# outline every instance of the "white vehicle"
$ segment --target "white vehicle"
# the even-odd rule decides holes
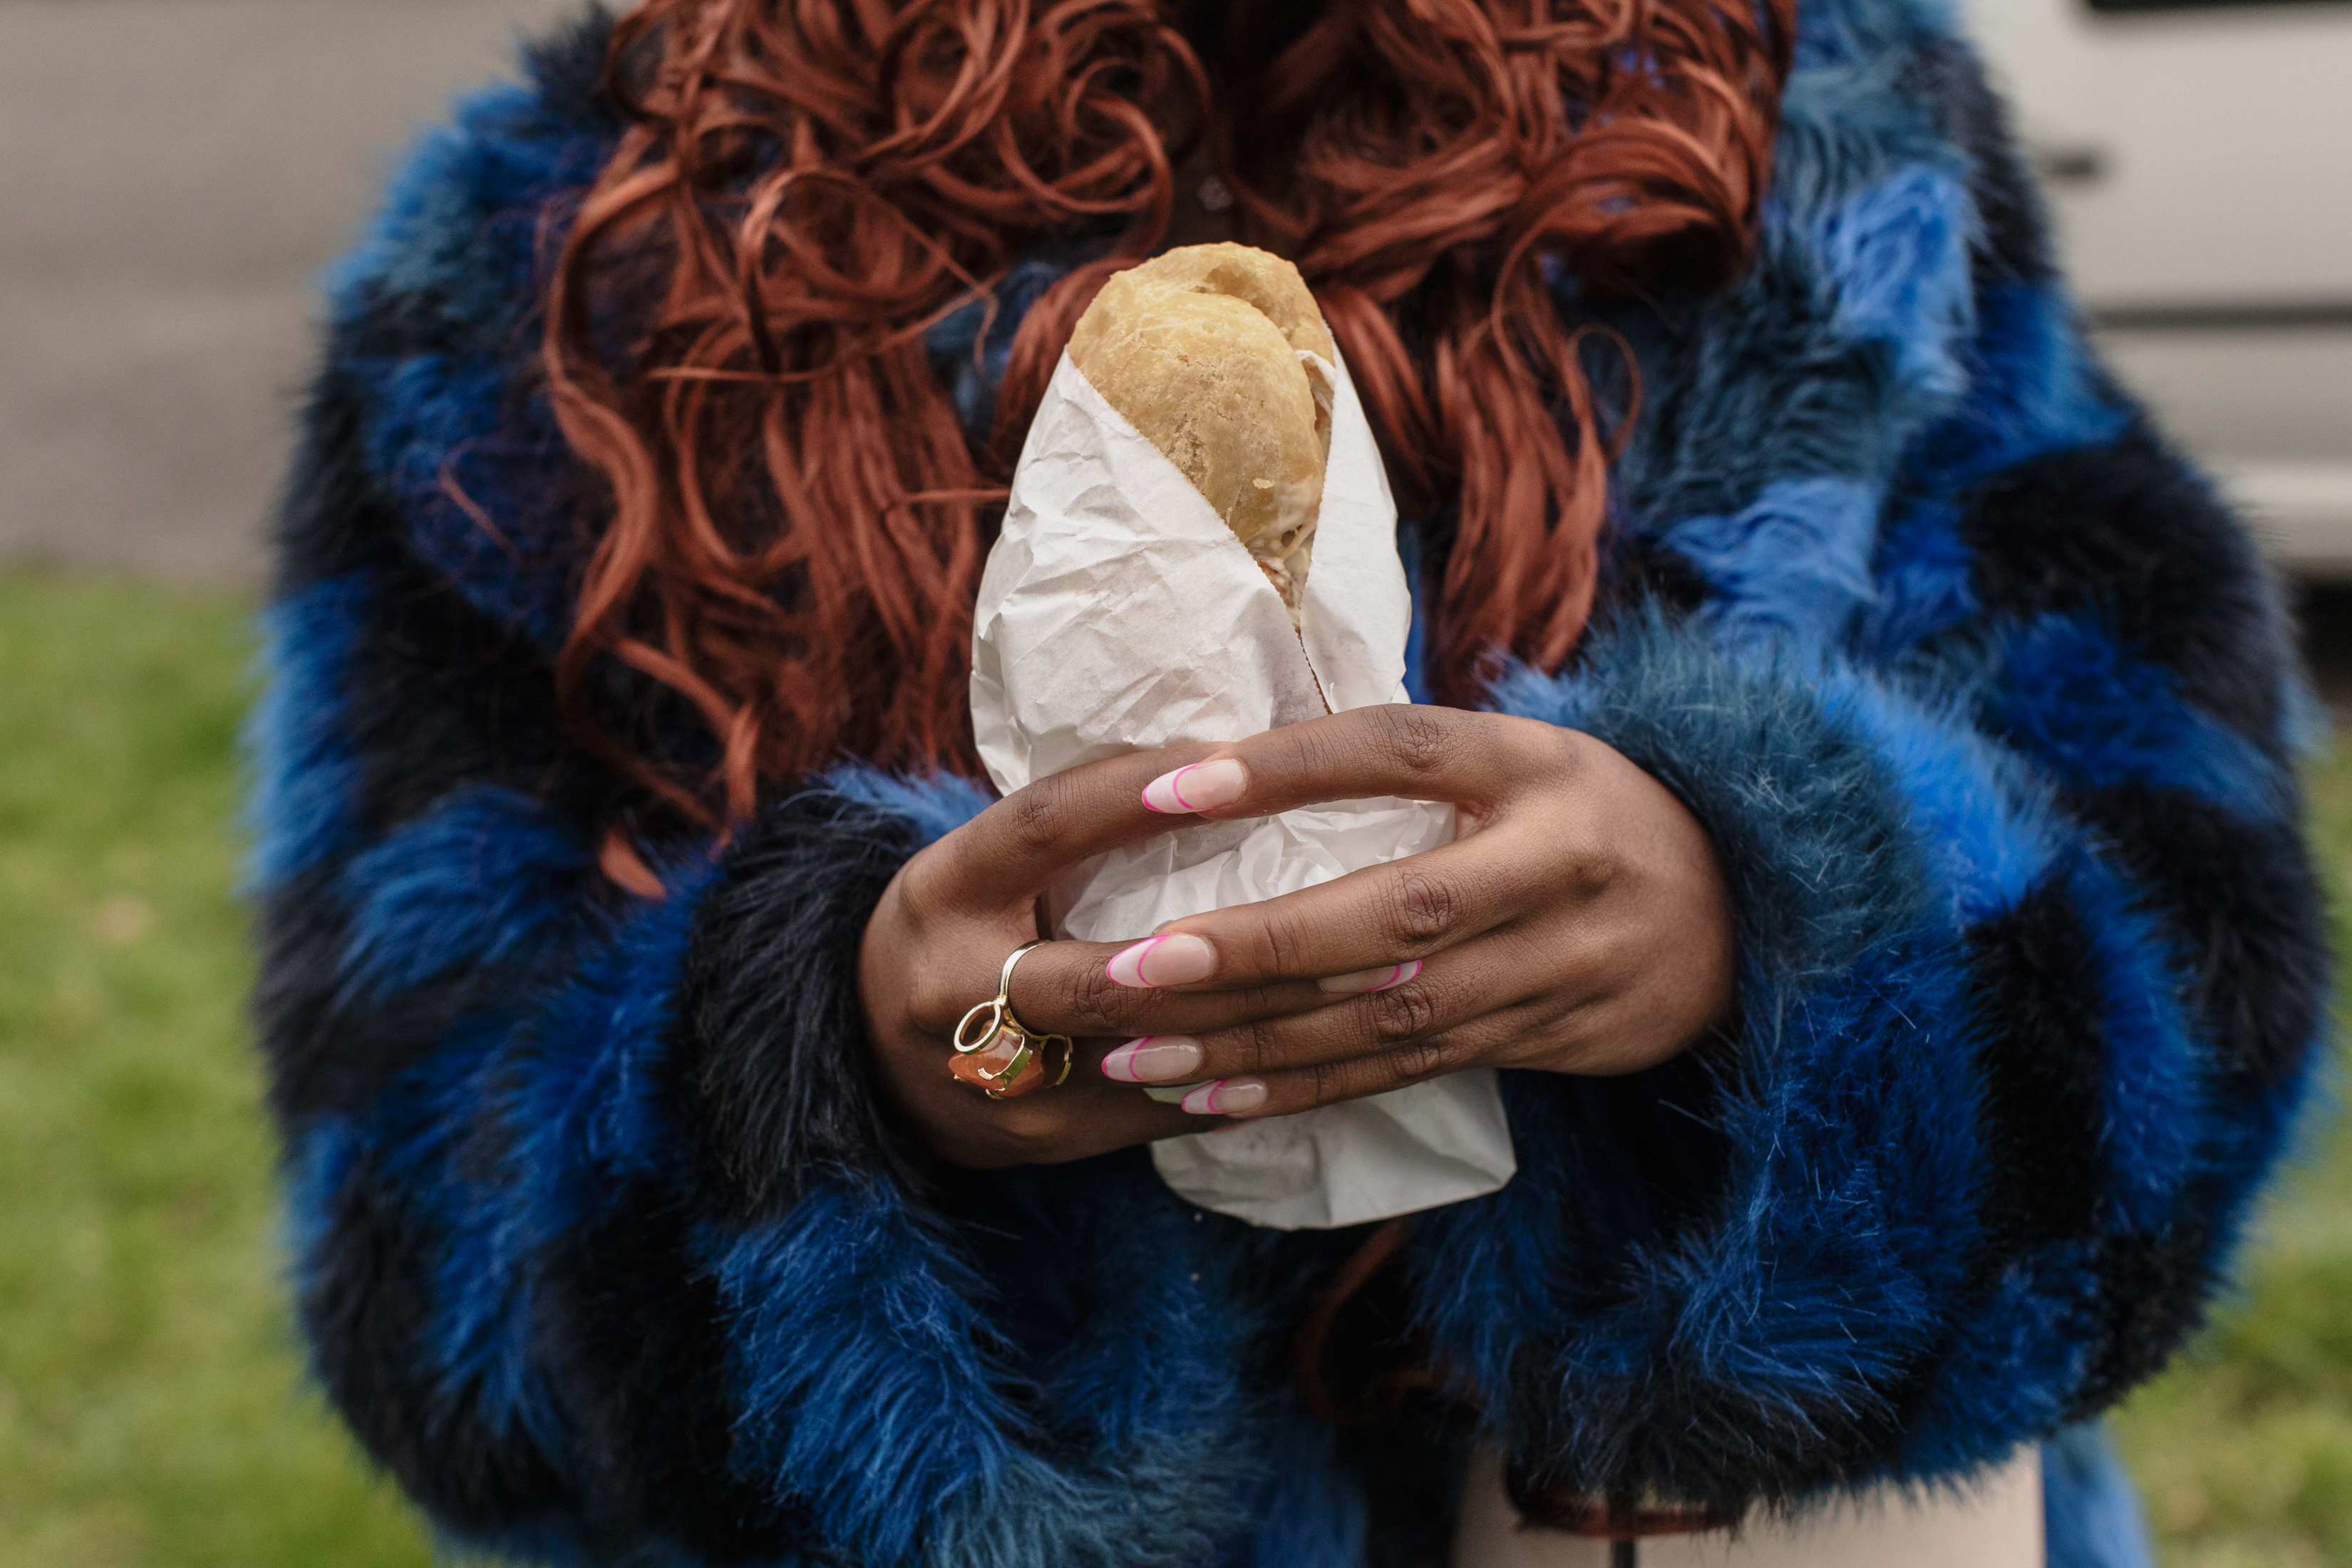
[[[2352,580],[2352,0],[2263,5],[2147,0],[1962,0],[1995,79],[2014,104],[2022,138],[2050,195],[2063,259],[2116,371],[2148,401],[2168,430],[2216,472],[2282,563],[2305,576]]]

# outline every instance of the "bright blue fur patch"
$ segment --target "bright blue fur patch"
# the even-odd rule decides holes
[[[1963,699],[1948,695],[1926,700],[1842,669],[1822,679],[1823,708],[1869,738],[1904,802],[1904,819],[1929,866],[1943,917],[1953,929],[1998,915],[2017,903],[2042,881],[2064,847],[2063,830],[2047,785],[1975,730]]]
[[[1940,132],[1928,106],[1894,88],[1905,68],[1907,51],[1881,43],[1797,68],[1784,89],[1767,216],[1774,225],[1804,224],[1907,169],[1926,167],[1957,174],[1960,167],[1955,150]],[[1803,25],[1810,32],[1831,7],[1808,5]],[[1891,8],[1869,5],[1847,9],[1877,11],[1881,21]]]
[[[248,892],[266,891],[325,861],[347,847],[350,836],[349,804],[361,770],[342,728],[344,675],[352,642],[375,584],[362,574],[321,581],[278,602],[262,614],[262,693],[247,721],[243,741],[252,784],[246,816],[255,839],[243,879]]]
[[[1959,533],[1960,511],[1958,506],[1941,499],[1900,505],[1884,526],[1878,542],[1874,596],[1863,609],[1855,632],[1856,649],[1867,661],[1882,668],[1894,668],[1921,644],[1974,620],[1981,609],[1973,584],[1973,556]]]
[[[544,1248],[594,1221],[632,1179],[680,1177],[677,1133],[655,1096],[656,1068],[667,1048],[677,973],[691,933],[696,900],[717,873],[708,857],[662,862],[656,868],[669,892],[665,900],[634,900],[608,932],[598,932],[565,985],[541,999],[529,1027],[517,1033],[500,1079],[489,1098],[509,1146],[512,1168],[523,1178],[510,1217],[531,1245]]]
[[[1733,515],[1686,519],[1665,531],[1664,537],[1717,591],[1700,614],[1717,633],[1735,642],[1778,646],[1817,656],[1874,590],[1870,568],[1880,502],[1876,489],[1844,479],[1787,479],[1771,484],[1756,500]]]
[[[491,1013],[467,1021],[340,1129],[326,1180],[365,1159],[367,1179],[430,1237],[430,1335],[423,1348],[444,1421],[474,1423],[502,1437],[526,1436],[559,1473],[568,1472],[569,1422],[534,1329],[534,1265],[560,1240],[600,1221],[636,1176],[679,1180],[676,1135],[655,1098],[655,1071],[670,1016],[670,996],[698,887],[693,866],[662,866],[672,899],[633,902],[611,928],[579,930],[565,968],[572,978],[525,1016]],[[331,1196],[308,1179],[308,1207]],[[557,906],[577,914],[576,895]],[[537,923],[562,923],[548,912]]]
[[[2177,976],[2185,967],[2160,922],[2141,910],[2137,893],[2119,875],[2092,856],[2083,855],[2069,869],[2069,890],[2092,936],[2099,1010],[2106,1053],[2105,1067],[2105,1115],[2101,1132],[2105,1150],[2107,1190],[2124,1226],[2151,1232],[2164,1226],[2177,1208],[2184,1180],[2200,1170],[2195,1147],[2209,1114],[2210,1060],[2198,1041]]]
[[[525,1433],[560,1470],[564,1463],[568,1427],[543,1358],[537,1355],[532,1326],[530,1237],[512,1221],[519,1172],[472,1153],[483,1124],[476,1112],[499,1084],[515,1025],[511,1019],[485,1018],[465,1029],[371,1104],[366,1129],[373,1180],[392,1191],[412,1214],[427,1220],[435,1256],[430,1279],[433,1331],[425,1347],[446,1420],[474,1420],[501,1436]]]
[[[1098,1211],[1086,1250],[1111,1277],[1099,1281],[1106,1301],[1050,1370],[1045,1408],[1092,1428],[1083,1458],[1047,1456],[1013,1392],[1020,1382],[986,1329],[992,1295],[934,1223],[885,1186],[831,1182],[807,1195],[786,1220],[730,1234],[711,1231],[705,1243],[734,1323],[744,1415],[741,1460],[749,1474],[812,1499],[824,1536],[869,1561],[921,1563],[943,1568],[1021,1568],[1037,1563],[1191,1565],[1214,1561],[1219,1535],[1237,1523],[1231,1490],[1248,1447],[1227,1369],[1240,1322],[1201,1280],[1218,1274],[1185,1210],[1145,1166],[1108,1192],[1066,1188],[1058,1201]]]
[[[1975,317],[1969,252],[1978,226],[1974,206],[1959,181],[1937,167],[1914,164],[1901,170],[1823,215],[1815,224],[1816,241],[1836,290],[1835,325],[1850,338],[1887,341],[1896,351],[1896,376],[1916,396],[1940,399],[1959,392],[1967,377],[1955,354],[1973,331]]]
[[[978,782],[944,773],[923,775],[892,774],[865,766],[843,766],[826,773],[821,781],[824,788],[870,808],[902,818],[913,825],[928,845],[978,816],[997,798]]]
[[[2180,790],[2255,818],[2276,818],[2292,809],[2294,781],[2251,740],[2179,697],[2179,676],[2160,666],[2130,657],[2104,627],[2089,617],[2053,614],[2003,630],[2000,642],[2001,679],[1986,700],[1990,716],[2015,745],[2065,783],[2093,788],[2132,783]]]
[[[1615,470],[1619,489],[1639,525],[1671,535],[1685,517],[1741,512],[1781,484],[1841,480],[1877,491],[1902,449],[1958,397],[1967,376],[1963,351],[1974,321],[1968,250],[1977,223],[1971,202],[1952,174],[1919,162],[1922,122],[1911,110],[1887,110],[1885,95],[1856,100],[1846,115],[1843,93],[1859,90],[1840,73],[1837,91],[1822,83],[1822,101],[1783,129],[1781,165],[1755,259],[1742,281],[1695,308],[1696,330],[1668,331],[1643,312],[1611,316],[1639,360],[1645,409]]]
[[[1912,454],[1912,466],[1920,481],[1956,489],[2035,458],[2114,441],[2126,429],[2133,416],[2127,405],[2109,390],[2083,341],[2072,305],[2055,284],[2017,282],[1987,286],[1978,295],[1979,333],[1968,354],[1971,388],[1962,405],[1925,437]]]
[[[421,818],[404,824],[345,862],[337,881],[352,914],[352,934],[343,954],[345,984],[381,995],[410,989],[460,969],[478,972],[545,955],[551,938],[576,921],[594,863],[592,853],[544,803],[512,790],[485,787],[460,792]]]
[[[1970,1311],[1955,1315],[1926,1390],[1905,1421],[1906,1479],[1962,1478],[2006,1457],[2021,1435],[2053,1430],[2067,1418],[2067,1394],[2080,1384],[2096,1348],[2096,1277],[2091,1243],[2067,1242],[2040,1248],[2005,1268]]]

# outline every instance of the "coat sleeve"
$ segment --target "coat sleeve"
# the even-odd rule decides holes
[[[2245,531],[2096,364],[2044,252],[2035,206],[1966,53],[1944,43],[1912,58],[1919,99],[1940,105],[1969,163],[1850,157],[1843,186],[1807,192],[1805,100],[1794,86],[1780,182],[1791,195],[1751,279],[1710,330],[1643,341],[1653,404],[1627,468],[1628,501],[1657,520],[1631,528],[1625,570],[1643,583],[1564,675],[1506,679],[1499,706],[1593,731],[1654,771],[1710,829],[1738,905],[1740,1025],[1728,1047],[1626,1084],[1521,1078],[1509,1088],[1525,1162],[1511,1189],[1431,1221],[1424,1304],[1448,1353],[1485,1392],[1523,1495],[1692,1500],[1730,1513],[1831,1486],[1953,1476],[2099,1412],[2158,1367],[2198,1321],[2310,1078],[2330,965],[2293,766],[2301,689],[2278,593]],[[1678,437],[1707,442],[1704,464],[1658,458]],[[1726,362],[1746,353],[1739,403],[1723,392]],[[1857,108],[1827,117],[1853,151]]]
[[[532,83],[477,97],[420,146],[365,246],[334,279],[329,351],[311,394],[279,528],[281,577],[268,621],[268,687],[252,731],[262,970],[257,1005],[283,1142],[299,1312],[322,1384],[368,1447],[446,1529],[530,1559],[706,1563],[912,1559],[916,1542],[1051,1531],[1053,1508],[1011,1509],[1000,1494],[1040,1468],[961,1254],[894,1179],[898,1157],[867,1077],[853,975],[863,925],[885,883],[912,851],[986,805],[976,785],[845,771],[780,796],[720,855],[688,845],[663,864],[667,897],[633,899],[598,874],[594,847],[623,795],[615,781],[566,742],[551,675],[584,510],[532,377],[531,265],[547,205],[593,174],[612,141],[591,89],[603,40],[593,31],[541,55]],[[1142,1528],[1158,1561],[1185,1560],[1188,1518]],[[1074,1508],[1116,1489],[1063,1474],[1045,1491]]]
[[[1254,1436],[1231,1375],[1239,1331],[1209,1227],[1167,1194],[1143,1155],[1087,1163],[1045,1197],[1016,1173],[909,1183],[868,1074],[854,975],[865,921],[901,863],[988,804],[976,784],[847,768],[775,794],[727,848],[677,845],[660,860],[666,897],[631,898],[600,875],[595,847],[625,796],[617,780],[568,743],[551,672],[593,507],[536,388],[535,265],[618,134],[596,93],[606,35],[598,22],[541,47],[524,83],[476,95],[415,150],[362,247],[332,279],[327,356],[312,389],[279,525],[280,581],[268,619],[268,687],[252,730],[262,972],[256,1003],[282,1143],[298,1308],[320,1382],[366,1447],[447,1533],[519,1562],[1090,1563],[1162,1568],[1215,1561]],[[1004,1300],[990,1251],[1087,1260],[1035,1302]],[[701,732],[651,691],[612,689],[656,736]],[[1050,1359],[1016,1338],[1044,1323]]]

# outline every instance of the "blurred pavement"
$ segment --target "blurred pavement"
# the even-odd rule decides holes
[[[264,528],[287,454],[290,419],[314,350],[317,270],[346,247],[392,161],[417,127],[441,118],[452,93],[511,70],[517,37],[577,11],[585,0],[0,0],[0,560],[121,569],[180,581],[257,587],[265,574]],[[2305,600],[2322,683],[2339,712],[2352,713],[2352,593],[2329,587]]]
[[[0,0],[0,559],[115,567],[186,581],[257,584],[263,575],[262,530],[287,449],[289,417],[312,354],[316,271],[341,250],[373,203],[390,157],[459,89],[510,70],[518,31],[573,12],[578,0]]]

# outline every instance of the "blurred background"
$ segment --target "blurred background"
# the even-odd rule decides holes
[[[345,245],[394,152],[458,89],[508,69],[516,35],[571,10],[570,0],[0,0],[0,1566],[426,1564],[433,1554],[415,1514],[370,1471],[306,1385],[280,1284],[260,1086],[241,1006],[251,967],[235,889],[236,728],[252,692],[250,620],[266,571],[260,536],[311,348],[315,272]],[[2071,268],[2112,360],[2237,496],[2297,585],[2310,656],[2338,725],[2352,721],[2352,0],[2182,5],[2112,0],[1964,0],[2052,194]],[[2271,1209],[2235,1299],[2189,1354],[2116,1420],[2170,1568],[2352,1563],[2352,1137],[2324,1135]],[[2339,735],[2311,768],[2316,838],[2341,909],[2352,860],[2352,741]]]

